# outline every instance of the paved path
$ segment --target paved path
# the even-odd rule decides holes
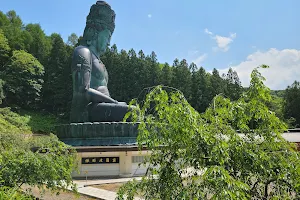
[[[84,187],[78,188],[78,192],[81,194],[88,195],[86,196],[94,197],[98,198],[102,200],[112,200],[116,199],[117,195],[115,192],[110,191],[96,188],[87,186],[89,187]]]
[[[75,182],[77,184],[78,192],[81,194],[87,195],[88,196],[97,198],[103,200],[115,200],[117,196],[116,192],[114,192],[102,189],[91,187],[91,185],[96,185],[114,183],[127,182],[134,179],[138,180],[142,179],[139,177],[136,177],[132,178],[123,178],[109,179],[89,180],[74,180],[74,184]],[[137,200],[141,198],[135,198]]]
[[[130,181],[134,179],[137,180],[141,180],[141,177],[134,177],[130,178],[121,178],[107,179],[103,179],[87,180],[74,180],[72,181],[78,185],[78,187],[83,187],[93,185],[107,184],[114,183],[119,183],[126,182]]]

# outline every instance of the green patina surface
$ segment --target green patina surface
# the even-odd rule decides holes
[[[56,127],[56,133],[59,139],[68,144],[74,146],[91,146],[118,145],[135,144],[136,142],[138,124],[126,122],[122,122],[125,115],[129,110],[134,108],[130,107],[124,102],[118,102],[111,97],[107,86],[108,82],[108,73],[100,58],[103,54],[109,45],[111,37],[115,28],[115,14],[110,5],[103,1],[98,1],[92,5],[86,21],[86,25],[80,45],[76,47],[73,53],[72,63],[71,67],[72,71],[73,89],[73,94],[70,120],[71,124],[60,125]]]
[[[138,123],[118,122],[99,122],[91,123],[85,122],[87,123],[74,123],[61,125],[56,127],[56,134],[58,138],[67,144],[74,146],[95,146],[116,145],[136,144],[136,139],[138,132]]]
[[[73,53],[71,69],[72,70],[73,90],[72,106],[70,120],[72,123],[93,122],[103,122],[122,121],[122,120],[128,109],[128,105],[124,102],[119,102],[111,97],[108,88],[108,73],[104,64],[100,59],[110,44],[111,37],[115,28],[115,14],[110,5],[103,1],[97,1],[96,4],[93,4],[87,17],[86,24],[80,45],[75,48]]]

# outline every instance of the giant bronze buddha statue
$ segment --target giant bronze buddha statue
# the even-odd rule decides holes
[[[108,46],[115,27],[115,13],[107,3],[103,1],[97,1],[96,4],[92,5],[88,16],[87,17],[86,25],[80,46],[76,47],[73,53],[72,66],[73,94],[70,121],[74,123],[83,122],[106,122],[121,121],[128,110],[128,105],[124,102],[118,102],[111,97],[107,86],[108,84],[108,73],[103,63],[101,62],[100,57],[105,51]]]

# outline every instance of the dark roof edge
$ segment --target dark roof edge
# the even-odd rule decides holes
[[[76,146],[78,147],[74,147],[78,153],[83,152],[118,152],[129,151],[133,151],[148,150],[147,146],[146,148],[145,146],[140,149],[138,146]]]

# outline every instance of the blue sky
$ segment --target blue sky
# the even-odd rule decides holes
[[[300,81],[300,28],[298,24],[300,17],[300,0],[289,0],[285,1],[279,0],[212,0],[208,1],[191,0],[187,1],[169,0],[153,0],[149,1],[143,0],[106,0],[116,12],[116,28],[112,38],[111,44],[117,44],[118,49],[128,49],[132,48],[138,51],[142,49],[146,55],[153,51],[157,54],[158,61],[172,63],[175,58],[181,59],[186,58],[189,63],[193,62],[209,71],[216,67],[221,73],[226,71],[229,66],[236,70],[244,86],[248,84],[251,70],[261,64],[269,64],[271,68],[263,72],[267,80],[266,84],[272,89],[283,89],[295,80]],[[15,10],[25,24],[30,23],[40,23],[46,34],[59,33],[66,40],[71,33],[82,34],[85,24],[85,20],[91,6],[96,0],[54,0],[50,1],[32,0],[25,1],[13,0],[0,0],[0,10],[5,13],[10,10]]]

